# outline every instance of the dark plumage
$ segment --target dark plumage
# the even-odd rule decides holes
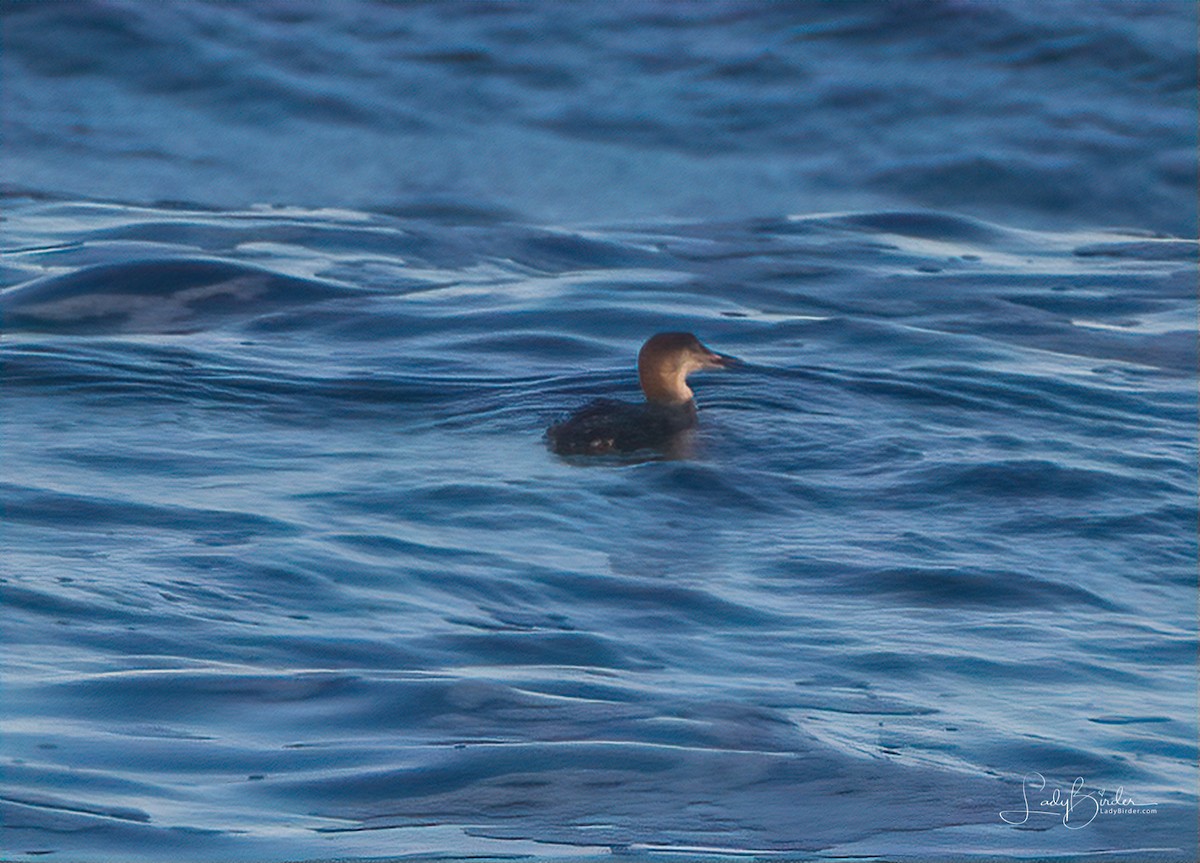
[[[628,452],[665,447],[677,434],[696,425],[696,409],[692,401],[677,405],[662,405],[649,402],[638,404],[608,399],[597,399],[584,406],[564,421],[550,427],[546,434],[553,450],[560,455],[591,455]]]
[[[691,333],[661,333],[649,338],[639,353],[638,366],[639,378],[646,401],[637,404],[607,399],[594,400],[563,421],[551,426],[545,435],[553,451],[562,455],[595,455],[631,452],[648,449],[666,449],[682,432],[696,425],[697,414],[691,391],[685,382],[689,373],[702,369],[723,368],[735,362],[734,358],[715,353],[704,346]]]

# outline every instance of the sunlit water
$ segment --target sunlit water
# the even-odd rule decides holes
[[[1195,169],[1175,151],[1107,173],[1093,139],[1095,195],[1043,173],[980,219],[997,187],[959,208],[931,208],[963,179],[945,166],[909,176],[925,206],[844,208],[826,215],[734,189],[751,175],[765,188],[798,129],[733,125],[718,146],[760,148],[699,198],[688,174],[699,164],[627,126],[564,109],[553,94],[585,87],[584,63],[617,81],[650,55],[604,53],[655,30],[719,54],[718,26],[762,38],[780,23],[728,14],[690,22],[679,10],[623,31],[620,9],[566,23],[595,54],[510,72],[527,96],[536,90],[563,165],[600,139],[655,154],[610,190],[626,209],[576,197],[570,179],[532,191],[474,174],[446,196],[409,188],[402,207],[339,199],[335,169],[304,168],[327,207],[116,203],[179,185],[204,200],[206,162],[157,175],[140,156],[93,142],[77,150],[88,171],[71,197],[59,137],[44,155],[14,120],[2,240],[3,733],[0,849],[8,860],[272,860],[410,855],[724,855],[1040,858],[1075,855],[1190,861],[1196,858],[1196,203],[1167,180]],[[541,433],[562,413],[597,396],[637,398],[634,355],[649,333],[688,329],[743,365],[694,377],[701,422],[683,458],[564,459],[547,452]],[[188,27],[238,14],[222,6],[183,4],[124,31],[95,23],[138,7],[81,4],[8,10],[16,83],[34,87],[50,115],[66,79],[85,89],[121,81],[121,42],[100,74],[38,53],[45,15],[73,34],[124,33],[134,51],[149,26]],[[800,70],[730,60],[725,78],[670,64],[753,114],[769,79],[784,92]],[[518,43],[465,15],[475,55],[451,38],[429,94]],[[1157,91],[1173,91],[1172,64],[1130,48],[1155,27],[1153,6],[1130,5],[1125,57]],[[190,115],[192,91],[164,76],[165,119],[130,120],[145,136]],[[845,3],[843,19],[806,24],[838,45],[875,43],[853,24],[872,7]],[[1032,808],[1079,777],[1086,785],[1072,813],[1024,815],[1023,782]],[[1080,56],[1032,57],[980,36],[1013,69],[1061,70]],[[994,34],[994,5],[939,4],[947,20]],[[878,194],[885,143],[845,185]],[[1163,125],[1144,144],[1188,141],[1172,110],[1143,109]],[[280,198],[250,155],[241,169],[250,197]],[[954,53],[918,28],[888,44]],[[332,123],[363,123],[357,146],[395,130],[334,112]],[[530,135],[529,117],[503,102],[504,133]],[[326,46],[357,38],[364,81],[376,57],[351,27]],[[658,126],[686,130],[695,117],[687,100]],[[661,171],[665,196],[657,219],[645,180]],[[253,20],[270,33],[306,24],[283,15]],[[854,137],[832,102],[823,121],[833,134]],[[266,151],[271,118],[240,133]],[[302,62],[282,48],[260,70]],[[1031,135],[1054,121],[1043,110],[1021,128]],[[342,104],[307,80],[314,105]],[[1106,117],[1139,113],[1129,94]],[[1023,19],[1031,44],[1050,38]]]

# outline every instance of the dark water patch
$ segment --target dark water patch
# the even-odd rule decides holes
[[[533,612],[521,610],[510,610],[493,607],[480,607],[480,612],[487,616],[455,617],[447,617],[446,621],[457,626],[463,626],[488,632],[524,632],[548,630],[573,631],[577,628],[565,614]]]
[[[138,738],[158,738],[170,740],[206,741],[216,739],[207,735],[197,734],[188,730],[159,725],[147,725],[143,726],[136,726],[117,733],[122,733],[128,736]]]
[[[411,55],[413,60],[446,68],[458,74],[473,78],[483,76],[491,78],[509,79],[517,83],[538,89],[553,90],[573,88],[579,83],[575,75],[565,66],[514,62],[507,60],[505,56],[482,48],[465,47],[460,49],[444,50]]]
[[[351,703],[343,704],[342,722],[367,729],[404,728],[411,734],[438,743],[486,742],[491,735],[511,739],[530,735],[534,728],[569,727],[572,722],[562,714],[577,709],[568,700],[556,701],[484,679],[432,675],[415,679],[379,680],[360,688]]]
[[[373,556],[392,560],[398,555],[432,560],[441,559],[455,559],[464,554],[465,550],[449,545],[444,546],[425,543],[384,535],[337,534],[328,537],[332,540]],[[494,558],[475,552],[471,555],[481,563],[494,562]],[[321,495],[324,500],[330,495]]]
[[[0,490],[4,497],[6,518],[18,522],[37,525],[71,525],[75,530],[102,531],[123,527],[128,528],[192,532],[242,538],[244,542],[254,536],[283,536],[296,534],[296,528],[285,522],[260,515],[230,510],[199,509],[171,504],[151,504],[127,500],[58,492],[3,483]]]
[[[1190,742],[1173,742],[1137,736],[1128,736],[1118,740],[1122,750],[1128,751],[1138,757],[1163,758],[1181,761],[1195,761],[1200,759],[1200,747]],[[1188,737],[1194,737],[1193,733]]]
[[[396,418],[417,407],[452,403],[473,389],[470,383],[429,376],[383,373],[361,378],[328,376],[299,377],[272,369],[242,373],[226,373],[211,377],[204,382],[215,399],[231,398],[248,403],[255,403],[273,409],[272,418],[286,421],[290,416],[294,422],[314,421],[328,423],[343,418],[390,416]]]
[[[712,592],[651,578],[546,574],[538,575],[538,582],[552,589],[551,595],[561,596],[567,606],[583,602],[610,606],[614,613],[639,616],[653,613],[664,633],[692,627],[723,629],[746,627],[785,628],[789,622],[787,617],[768,610],[749,607],[718,596]]]
[[[342,374],[342,366],[333,358],[327,366],[314,356],[315,365],[298,364],[287,359],[252,360],[253,344],[231,355],[209,350],[195,351],[184,347],[125,343],[95,347],[86,343],[72,343],[49,349],[33,347],[11,351],[6,365],[6,384],[14,391],[68,395],[85,404],[113,407],[132,404],[187,405],[230,410],[229,418],[268,419],[281,425],[318,427],[385,417],[395,424],[430,406],[443,413],[460,411],[463,398],[495,386],[496,382],[464,380],[461,376],[414,371],[422,362],[399,364],[401,370],[384,368],[364,374]],[[165,446],[158,451],[132,455],[149,466],[160,460],[190,460]],[[193,466],[217,456],[207,452],[191,459]],[[285,332],[295,332],[295,317],[282,326]]]
[[[1063,685],[1072,684],[1078,680],[1078,671],[1053,660],[1035,659],[1005,659],[952,652],[927,653],[868,650],[849,654],[844,665],[860,674],[869,674],[871,669],[883,669],[889,676],[904,680],[923,681],[935,680],[947,676],[970,682],[991,680],[1017,686],[1032,680]],[[1006,632],[1006,641],[1013,641],[1020,633]]]
[[[1035,516],[1021,517],[1002,523],[999,527],[1007,532],[1031,535],[1041,533],[1064,533],[1092,540],[1130,536],[1163,537],[1184,536],[1195,525],[1197,513],[1195,508],[1168,505],[1135,512],[1114,515],[1100,513],[1055,515],[1044,513]]]
[[[486,523],[497,517],[503,517],[512,528],[528,528],[555,522],[554,516],[544,511],[544,499],[536,490],[505,485],[484,484],[465,482],[438,482],[433,484],[410,487],[397,496],[391,508],[398,513],[407,512],[410,506],[419,511],[442,513],[443,524],[469,525],[478,521]],[[356,506],[363,502],[354,502],[350,506]]]
[[[355,764],[365,753],[319,743],[308,745],[280,745],[274,740],[264,746],[262,739],[242,745],[210,740],[170,740],[121,734],[108,740],[109,747],[102,747],[75,740],[67,742],[73,746],[69,756],[75,763],[78,777],[69,777],[69,770],[64,768],[39,769],[31,778],[65,795],[69,793],[92,801],[119,800],[135,802],[144,794],[170,798],[174,805],[182,805],[195,795],[194,787],[212,782],[235,787],[253,775],[303,775],[311,771],[334,770]],[[126,781],[123,793],[116,793],[104,779],[106,773],[119,771],[130,776],[151,776],[169,769],[173,758],[181,781],[173,786],[156,787],[143,783]],[[165,819],[150,818],[146,821],[169,824],[180,816],[172,815]],[[231,829],[240,820],[236,818],[212,830]],[[125,760],[116,756],[113,745],[124,747]],[[197,812],[191,818],[205,823],[208,818]],[[226,714],[219,708],[213,715],[219,722]],[[274,731],[287,733],[285,719]],[[90,807],[112,806],[103,802],[90,802]],[[24,787],[16,793],[30,793]]]
[[[799,697],[790,698],[779,705],[794,709],[823,713],[844,714],[859,716],[907,717],[931,716],[941,712],[937,709],[923,706],[897,698],[882,696],[872,692],[848,691],[840,687],[836,691],[825,694],[806,693]],[[822,686],[824,690],[830,687]]]
[[[843,665],[848,669],[865,672],[869,669],[876,669],[896,679],[910,679],[921,675],[925,671],[925,659],[910,653],[891,650],[878,650],[849,655],[845,659]]]
[[[109,819],[89,814],[6,803],[0,805],[0,815],[5,825],[10,849],[27,849],[19,852],[31,859],[63,854],[64,850],[75,855],[81,846],[89,853],[102,853],[150,862],[161,856],[163,847],[187,845],[193,842],[202,842],[210,849],[222,847],[229,853],[236,853],[237,838],[220,830],[189,827],[166,827],[120,819]]]
[[[7,14],[6,40],[11,40],[12,50],[20,52],[26,63],[33,64],[43,74],[58,77],[73,77],[83,74],[97,74],[104,71],[105,65],[127,63],[130,58],[141,56],[148,50],[158,52],[159,66],[172,68],[166,48],[138,27],[136,14],[117,9],[107,9],[89,4],[52,10],[37,9],[35,4],[15,4]],[[60,29],[84,38],[69,41],[67,50],[51,50],[52,43],[47,43],[45,37],[48,29]],[[85,52],[82,47],[87,44],[94,45],[96,53]]]
[[[640,469],[649,487],[688,506],[700,508],[714,516],[722,513],[745,512],[771,512],[776,505],[767,497],[750,493],[739,487],[733,479],[714,467],[686,462],[669,462]]]
[[[1135,634],[1123,633],[1116,637],[1109,637],[1105,639],[1077,639],[1081,646],[1100,655],[1116,653],[1136,652],[1139,664],[1158,666],[1172,666],[1182,669],[1188,669],[1195,665],[1200,651],[1200,643],[1195,637],[1176,634],[1153,633],[1149,634]]]
[[[371,212],[407,220],[455,226],[489,226],[504,223],[514,223],[519,221],[518,215],[513,211],[495,207],[487,207],[475,202],[430,199],[408,203],[399,203],[391,205],[376,205],[370,208]]]
[[[473,549],[464,549],[451,544],[442,545],[380,534],[335,534],[328,538],[359,553],[363,553],[378,561],[424,561],[430,563],[469,562],[482,569],[503,567],[503,557]]]
[[[1011,295],[1001,298],[1006,301],[1028,306],[1062,316],[1094,315],[1098,320],[1111,319],[1117,315],[1130,316],[1151,313],[1169,308],[1169,304],[1144,296],[1122,296],[1109,293],[1072,294],[1060,293],[1049,295],[1041,293],[1032,295]]]
[[[1153,241],[1098,243],[1077,247],[1073,253],[1080,257],[1095,257],[1130,260],[1159,261],[1196,261],[1198,254],[1198,243],[1193,240],[1158,239]]]
[[[250,212],[235,220],[215,218],[203,212],[183,214],[169,221],[135,219],[139,211],[130,210],[130,223],[89,232],[86,248],[62,257],[61,263],[83,266],[82,254],[101,255],[107,252],[111,260],[118,244],[154,244],[161,248],[185,249],[216,256],[239,258],[245,262],[268,255],[262,250],[272,243],[302,251],[310,258],[315,252],[330,255],[349,254],[360,260],[375,255],[393,257],[417,255],[430,250],[431,239],[418,228],[408,231],[404,224],[365,217],[359,214],[344,222],[321,222],[293,217],[289,219],[285,213],[274,214],[270,211]],[[120,257],[136,260],[136,256],[127,252]]]
[[[182,578],[173,578],[169,580],[146,580],[145,586],[155,590],[161,599],[176,605],[196,610],[191,612],[195,616],[216,615],[219,610],[245,608],[246,601],[255,598],[261,599],[263,583],[247,578],[244,582],[223,587],[205,584]],[[283,591],[271,593],[271,598],[277,601],[284,599]],[[280,582],[276,579],[270,586],[275,588]],[[212,572],[212,568],[205,568],[203,572]],[[237,619],[222,616],[221,619],[232,620]]]
[[[310,280],[299,279],[224,261],[194,260],[160,260],[96,266],[63,276],[53,276],[7,290],[0,295],[0,316],[5,330],[84,334],[192,332],[233,319],[253,317],[282,306],[314,302],[348,294],[347,289]]]
[[[93,595],[79,593],[78,598],[65,594],[61,587],[48,590],[12,583],[2,583],[0,587],[0,600],[7,609],[39,618],[54,618],[60,621],[88,620],[94,624],[102,622],[109,625],[121,623],[130,624],[141,620],[144,616],[140,612],[113,606],[110,601],[99,600]]]
[[[437,671],[441,657],[437,652],[423,649],[418,645],[389,643],[380,637],[362,637],[340,634],[341,627],[335,619],[355,607],[361,615],[378,614],[379,610],[366,601],[350,602],[339,596],[336,601],[330,603],[328,615],[312,614],[302,615],[302,620],[293,627],[319,631],[314,633],[283,635],[243,635],[227,636],[215,655],[247,656],[258,662],[270,657],[277,663],[297,663],[305,669],[358,672],[364,669],[424,671]],[[326,632],[332,626],[338,631]]]
[[[471,664],[488,664],[498,666],[555,666],[620,670],[662,668],[664,659],[652,648],[638,648],[607,637],[585,633],[526,632],[495,632],[484,634],[450,634],[441,636],[426,646],[452,652],[456,659]]]
[[[894,490],[897,498],[932,491],[945,500],[960,500],[982,497],[1001,500],[1030,499],[1051,499],[1082,500],[1103,498],[1117,490],[1129,495],[1153,494],[1170,491],[1171,483],[1148,477],[1137,478],[1103,470],[1073,467],[1038,459],[1010,459],[984,464],[937,464],[911,471],[909,480]]]
[[[131,807],[113,807],[100,803],[86,803],[78,799],[91,792],[115,800],[135,799],[140,796],[168,793],[163,786],[127,776],[97,771],[81,771],[54,765],[12,761],[4,765],[5,778],[11,789],[10,803],[26,802],[30,805],[104,816],[110,808],[130,817],[112,816],[125,820],[143,822],[147,819],[141,817],[145,813]],[[54,794],[47,793],[47,789],[54,789]],[[47,735],[40,735],[37,739],[45,739]]]
[[[745,55],[715,65],[703,76],[717,80],[728,80],[755,85],[768,85],[787,84],[804,80],[811,74],[802,66],[775,51],[768,50],[760,53]]]
[[[77,813],[121,820],[145,823],[150,821],[150,816],[143,811],[120,807],[96,807],[47,795],[34,795],[24,794],[17,798],[0,796],[0,802],[69,813]]]
[[[922,407],[940,409],[947,411],[987,411],[997,409],[987,401],[972,397],[960,387],[940,386],[938,381],[927,378],[922,379],[912,376],[905,379],[892,374],[855,373],[851,376],[841,375],[845,388],[882,400],[908,403],[918,408]]]
[[[44,76],[70,78],[84,76],[114,79],[142,93],[173,98],[184,104],[212,111],[235,111],[262,124],[275,124],[296,115],[313,120],[368,126],[385,119],[392,128],[418,129],[423,125],[414,117],[378,106],[370,106],[287,75],[264,76],[238,65],[231,67],[210,42],[212,33],[201,31],[182,48],[169,34],[170,28],[187,27],[186,16],[149,17],[125,10],[82,4],[35,14],[26,6],[23,14],[12,14],[5,34],[24,63]],[[64,35],[56,50],[46,49],[41,35],[51,29]],[[149,77],[143,74],[145,68],[155,68],[158,74]]]
[[[542,271],[555,272],[621,267],[653,267],[662,266],[663,260],[652,251],[621,243],[614,243],[599,239],[564,233],[534,236],[524,242],[524,251],[514,255],[514,259],[520,264]]]
[[[854,595],[887,597],[934,608],[945,607],[1012,609],[1092,608],[1114,611],[1118,608],[1108,600],[1083,588],[1018,572],[991,569],[910,567],[880,568],[862,564],[792,561],[787,568],[804,578],[807,589],[817,593],[849,593]]]
[[[521,329],[519,325],[515,328],[504,327],[496,331],[458,340],[455,344],[465,351],[484,353],[494,352],[509,355],[514,358],[530,356],[540,358],[537,362],[555,370],[564,368],[583,369],[596,364],[603,364],[608,358],[608,352],[594,340],[570,334],[549,333],[536,329]],[[551,383],[539,380],[528,382],[529,388],[543,390]],[[483,365],[493,365],[484,361]]]
[[[1088,721],[1099,724],[1106,725],[1124,725],[1137,724],[1160,723],[1173,721],[1168,717],[1158,716],[1139,716],[1117,715],[1110,714],[1101,716],[1089,717]]]
[[[1173,420],[1184,419],[1183,412],[1172,405],[1156,405],[1149,411],[1146,398],[1140,394],[1129,394],[1117,388],[1096,385],[1094,381],[1080,382],[1064,375],[1052,376],[996,370],[981,371],[964,367],[927,366],[923,364],[905,371],[901,379],[949,396],[970,400],[977,408],[1031,415],[1068,417],[1086,421],[1101,421],[1117,423],[1123,428],[1142,425],[1147,415]]]
[[[1042,737],[1033,735],[1024,735],[1009,744],[1009,751],[1002,753],[991,747],[988,753],[994,764],[1038,765],[1037,771],[1047,776],[1085,776],[1088,783],[1097,784],[1136,780],[1142,778],[1140,769],[1124,760],[1099,752],[1091,752],[1079,746],[1067,745]]]
[[[338,696],[356,685],[359,678],[355,674],[326,672],[297,675],[279,675],[210,671],[177,670],[172,672],[138,671],[92,678],[82,678],[58,685],[61,699],[69,697],[82,702],[93,701],[98,695],[127,705],[138,704],[146,711],[145,717],[184,715],[196,709],[217,710],[241,710],[247,703],[268,704],[289,704]]]
[[[368,805],[373,801],[425,797],[460,790],[513,775],[553,775],[555,766],[594,763],[593,769],[602,770],[607,766],[621,773],[653,773],[668,770],[674,760],[670,753],[656,751],[656,747],[594,744],[567,745],[555,747],[535,744],[530,746],[470,746],[454,759],[444,759],[441,765],[346,776],[326,779],[321,784],[335,784],[341,810]],[[540,754],[532,771],[529,756],[531,750]],[[522,783],[525,789],[551,784],[547,781],[540,783]],[[520,795],[522,785],[509,785]],[[452,800],[447,800],[452,807],[459,808]],[[513,804],[507,801],[503,805],[506,809]]]
[[[170,475],[175,476],[207,477],[235,469],[238,465],[247,466],[248,461],[235,455],[222,457],[185,452],[131,452],[126,448],[114,447],[108,452],[98,451],[80,446],[73,448],[57,448],[46,451],[48,456],[82,466],[154,476]]]
[[[601,114],[590,108],[586,110],[569,108],[558,116],[542,120],[539,125],[548,130],[568,138],[576,138],[586,141],[606,142],[616,139],[632,142],[638,149],[661,149],[681,152],[696,156],[713,156],[729,150],[735,143],[728,134],[721,137],[701,136],[690,130],[677,128],[665,123],[643,117],[609,113]]]
[[[649,704],[646,698],[612,700],[559,693],[548,695],[525,684],[516,687],[478,678],[456,678],[428,675],[406,679],[375,679],[361,689],[323,707],[329,715],[337,715],[339,728],[377,733],[390,729],[405,729],[405,746],[430,747],[423,757],[445,758],[448,750],[459,753],[500,741],[538,743],[578,741],[581,735],[603,741],[714,749],[759,749],[763,751],[789,751],[795,727],[775,711],[734,703],[697,704],[664,694]]]
[[[5,353],[5,369],[6,383],[26,383],[51,388],[60,381],[70,385],[89,382],[98,383],[126,378],[134,379],[156,375],[162,377],[193,370],[217,358],[169,345],[134,344],[87,340],[40,340],[21,343],[8,348]]]
[[[974,219],[952,214],[931,212],[893,212],[889,213],[865,213],[839,217],[828,222],[864,230],[872,234],[880,233],[945,241],[965,241],[989,244],[1003,240],[1011,242],[1006,232],[999,228]]]
[[[870,572],[868,591],[904,597],[930,606],[953,605],[981,605],[993,607],[1088,607],[1117,610],[1113,604],[1092,592],[1070,585],[1052,582],[1017,573],[989,572],[974,572],[959,570],[898,569]]]
[[[852,776],[833,767],[837,762],[824,754],[804,750],[802,758],[758,753],[711,752],[613,744],[575,743],[555,746],[468,747],[455,763],[440,763],[421,770],[401,770],[341,779],[336,786],[341,812],[362,818],[364,828],[400,825],[431,816],[454,821],[471,817],[475,831],[490,835],[515,837],[548,831],[560,841],[627,845],[632,842],[734,849],[750,847],[795,851],[816,849],[851,828],[847,818],[825,815],[820,822],[789,794],[779,797],[781,787],[854,795]],[[902,771],[883,766],[876,771],[880,782],[907,777],[911,794],[923,801],[932,791],[922,771]],[[672,813],[649,825],[639,811],[645,802],[671,788]],[[790,826],[781,834],[765,827],[778,818]],[[852,798],[866,806],[875,802],[869,792]],[[576,803],[585,797],[597,802],[589,809]],[[466,779],[471,775],[486,777],[474,784]],[[729,802],[722,810],[716,803],[718,797]],[[705,815],[704,824],[697,826],[697,812]],[[785,811],[796,811],[790,820],[782,816]]]
[[[1025,208],[1045,213],[1067,213],[1077,206],[1079,199],[1097,199],[1089,172],[1020,158],[1004,159],[965,155],[959,158],[911,162],[883,170],[870,179],[873,186],[883,189],[920,197],[933,206],[956,206],[966,201],[977,206]]]
[[[644,698],[644,694],[638,686],[624,685],[619,681],[605,679],[598,675],[590,675],[568,680],[553,677],[529,678],[522,683],[523,690],[551,696],[609,703],[638,705]]]

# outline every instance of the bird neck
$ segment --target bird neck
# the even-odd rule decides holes
[[[661,370],[644,368],[639,370],[639,380],[646,400],[651,403],[670,405],[681,405],[690,402],[694,395],[692,390],[687,386],[686,377],[682,370],[674,373]]]

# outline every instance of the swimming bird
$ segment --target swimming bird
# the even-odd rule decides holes
[[[638,377],[646,401],[639,404],[598,398],[547,430],[546,437],[553,451],[561,455],[601,455],[667,447],[683,431],[696,425],[697,417],[692,391],[687,384],[687,375],[699,370],[725,368],[737,362],[735,358],[717,353],[706,347],[691,333],[667,332],[654,335],[644,343],[638,354]]]

